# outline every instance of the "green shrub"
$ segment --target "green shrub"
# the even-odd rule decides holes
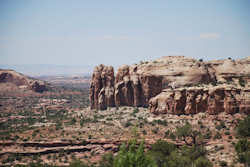
[[[237,158],[238,162],[243,163],[246,165],[244,166],[249,166],[250,164],[250,141],[249,141],[246,139],[240,139],[235,145],[235,149],[237,154]]]
[[[226,167],[227,166],[227,162],[225,161],[220,161],[219,164],[221,167]]]
[[[160,125],[167,126],[168,124],[166,120],[162,120],[158,119],[160,120],[155,120],[152,122],[159,124]]]
[[[240,76],[239,81],[240,86],[245,87],[245,83],[246,84],[244,79],[241,77]]]
[[[113,154],[109,153],[104,155],[103,154],[101,161],[99,163],[99,167],[113,167],[114,159],[114,158]]]
[[[69,167],[88,167],[88,165],[87,165],[81,161],[79,160],[74,160],[74,161],[70,163]]]
[[[170,131],[168,129],[165,133],[165,137],[164,135],[165,138],[169,137],[170,133]]]
[[[133,113],[135,114],[139,112],[139,109],[138,108],[134,108]]]
[[[211,139],[212,135],[211,131],[207,131],[205,134],[204,136],[203,134],[204,139]]]
[[[133,125],[129,120],[125,123],[124,128],[125,126],[125,128],[130,126]]]
[[[151,150],[150,148],[149,154],[156,162],[158,166],[164,166],[164,165],[166,166],[168,162],[168,155],[169,157],[171,153],[177,149],[177,148],[174,144],[170,143],[167,142],[162,140],[158,140],[154,145],[153,143]]]
[[[155,162],[147,155],[145,154],[144,149],[144,142],[141,142],[138,148],[137,148],[136,144],[136,140],[134,140],[129,143],[128,148],[124,143],[120,148],[118,154],[114,159],[113,166],[114,167],[152,167],[156,166]]]
[[[74,119],[73,117],[70,123],[71,125],[75,125],[76,121],[75,117]]]
[[[205,157],[206,155],[206,151],[204,147],[194,145],[190,147],[188,147],[185,145],[182,147],[178,150],[178,149],[172,152],[168,158],[168,163],[166,166],[181,167],[212,167],[212,163]]]
[[[250,137],[250,116],[247,117],[243,120],[239,122],[239,124],[236,129],[237,133],[238,136],[243,137]]]
[[[169,138],[173,140],[177,139],[176,138],[176,137],[174,133],[170,133]]]
[[[215,128],[218,130],[220,130],[226,127],[224,122],[220,121],[220,124],[218,126],[217,124]]]
[[[195,167],[212,167],[213,165],[209,160],[203,157],[199,157],[196,161],[195,159],[194,165],[195,163]]]
[[[222,137],[220,133],[218,131],[213,138],[214,139],[221,139]]]
[[[83,146],[84,144],[85,146],[88,142],[84,139],[82,141]]]
[[[223,134],[228,135],[230,135],[230,133],[231,132],[227,131]]]
[[[157,134],[159,130],[159,128],[157,127],[155,128],[151,131],[155,134]]]
[[[192,128],[192,125],[188,123],[187,122],[184,126],[178,127],[177,126],[176,133],[177,137],[182,140],[187,144],[189,145],[193,145],[193,144],[195,145],[199,143],[200,141],[201,143],[202,136],[200,132]],[[192,139],[191,144],[187,139],[187,138],[191,138]]]
[[[145,129],[144,128],[142,132],[145,136],[147,133]]]

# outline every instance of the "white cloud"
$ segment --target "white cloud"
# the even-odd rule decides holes
[[[216,33],[201,33],[200,36],[201,39],[216,39],[220,38],[220,34]]]

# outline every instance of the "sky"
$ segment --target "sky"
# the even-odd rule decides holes
[[[250,55],[250,0],[125,0],[42,0],[0,0],[0,64],[44,64],[78,66],[91,66],[102,64],[117,66],[136,63],[140,61],[152,60],[163,56],[174,55],[182,55],[199,59],[201,58],[206,60],[217,59],[221,59],[230,57],[234,59],[243,58]]]

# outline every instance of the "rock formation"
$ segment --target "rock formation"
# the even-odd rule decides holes
[[[241,112],[250,113],[250,56],[244,59],[236,60],[229,59],[204,62],[182,56],[167,56],[150,62],[143,62],[129,66],[125,65],[119,68],[115,78],[113,68],[102,65],[96,67],[92,76],[91,88],[90,93],[91,108],[103,110],[108,107],[121,106],[149,107],[149,110],[154,113],[189,114],[194,114],[200,112],[207,112],[211,114],[216,114],[220,112],[234,113]]]
[[[92,77],[91,85],[90,96],[91,108],[94,108],[102,110],[106,109],[108,107],[113,107],[115,106],[114,97],[114,72],[113,67],[109,67],[102,65],[95,67]]]
[[[243,89],[238,89],[233,87],[221,86],[216,86],[214,87],[206,87],[202,88],[198,87],[180,88],[176,89],[166,89],[158,95],[150,99],[149,103],[149,107],[150,111],[157,114],[162,113],[183,114],[195,114],[201,112],[207,112],[210,114],[217,114],[221,112],[226,112],[230,114],[233,114],[238,112],[242,112],[250,114],[250,98],[243,98],[250,93],[249,90]]]
[[[19,73],[13,70],[8,70],[0,69],[0,83],[10,83],[20,87],[25,87],[34,91],[40,93],[47,90],[48,89],[46,83],[43,81],[38,80],[36,79],[30,78]]]

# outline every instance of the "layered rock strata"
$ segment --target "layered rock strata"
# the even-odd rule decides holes
[[[194,114],[200,112],[208,112],[213,115],[222,112],[232,113],[241,112],[250,113],[250,56],[244,59],[236,60],[229,59],[223,60],[204,62],[182,56],[169,56],[148,62],[143,62],[129,66],[125,65],[119,68],[115,76],[113,67],[101,65],[95,67],[92,77],[90,93],[91,108],[103,110],[108,107],[121,106],[149,107],[150,111],[154,113],[189,114]]]

